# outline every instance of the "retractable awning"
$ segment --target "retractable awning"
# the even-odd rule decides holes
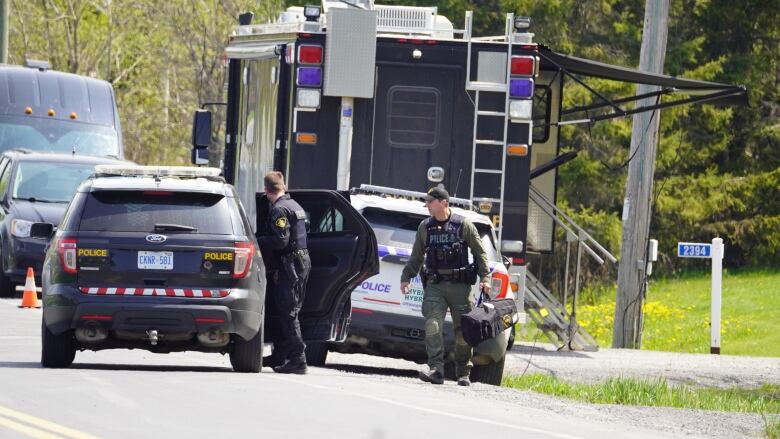
[[[747,89],[742,86],[695,80],[651,73],[558,53],[540,45],[538,52],[542,61],[542,69],[557,70],[577,82],[600,98],[600,102],[588,105],[566,109],[561,112],[562,116],[583,112],[587,117],[583,119],[561,121],[557,125],[588,123],[622,117],[648,111],[692,103],[709,103],[719,105],[747,105]],[[594,77],[623,82],[658,86],[659,90],[645,94],[614,99],[607,98],[582,81],[581,77]],[[655,103],[648,105],[639,105],[630,109],[625,109],[620,105],[641,100],[647,98],[656,98]],[[605,114],[591,115],[590,111],[612,106],[612,111]],[[676,94],[682,94],[686,96],[661,102],[659,96]]]

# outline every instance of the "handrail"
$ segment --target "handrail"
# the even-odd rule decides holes
[[[529,188],[529,194],[533,200],[540,204],[544,204],[554,212],[552,213],[543,208],[543,210],[561,226],[568,230],[562,223],[561,221],[557,219],[555,214],[557,214],[564,218],[578,233],[576,233],[577,239],[582,242],[584,240],[589,242],[597,249],[608,259],[613,263],[617,263],[617,258],[613,255],[600,244],[586,231],[578,225],[567,215],[558,208],[536,189],[531,185]],[[593,251],[586,246],[585,247],[593,256]]]

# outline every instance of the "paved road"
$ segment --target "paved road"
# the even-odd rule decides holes
[[[283,376],[266,369],[260,374],[238,374],[232,372],[225,356],[194,353],[160,355],[139,351],[79,352],[71,369],[42,369],[39,364],[41,310],[17,309],[17,300],[0,299],[0,437],[137,438],[169,437],[206,438],[251,436],[269,438],[440,438],[509,437],[566,439],[615,437],[652,438],[669,436],[631,426],[580,419],[492,397],[490,386],[478,385],[463,390],[450,381],[443,386],[434,386],[417,381],[411,369],[386,370],[358,365],[312,368],[307,376]]]

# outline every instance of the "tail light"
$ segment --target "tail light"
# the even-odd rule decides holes
[[[61,238],[57,244],[57,251],[63,271],[72,274],[77,272],[77,240],[73,238]]]
[[[241,279],[246,277],[249,273],[251,269],[251,264],[255,248],[254,244],[250,242],[235,242],[235,252],[233,276],[234,279]]]
[[[505,273],[493,271],[492,275],[491,284],[491,290],[494,294],[493,297],[497,299],[505,298],[506,297],[510,282],[509,276]]]

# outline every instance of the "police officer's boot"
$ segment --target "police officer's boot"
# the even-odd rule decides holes
[[[270,367],[274,368],[275,367],[282,366],[287,360],[281,355],[273,354],[263,358],[263,367]]]
[[[423,381],[428,382],[434,384],[444,384],[444,378],[442,373],[435,369],[428,368],[419,372],[419,378]]]
[[[291,360],[287,360],[283,365],[272,368],[276,373],[291,374],[306,374],[307,370],[307,365],[304,357]]]

